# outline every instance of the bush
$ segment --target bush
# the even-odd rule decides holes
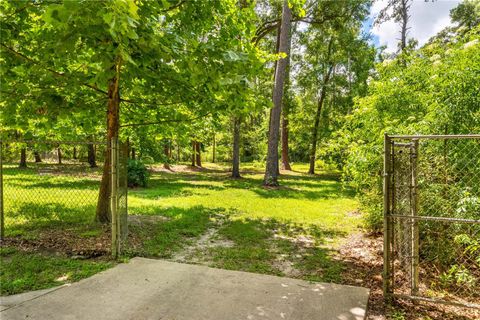
[[[128,162],[128,186],[131,187],[139,187],[137,186],[145,187],[147,186],[148,180],[150,175],[148,170],[144,163],[138,160],[131,160],[131,158]]]

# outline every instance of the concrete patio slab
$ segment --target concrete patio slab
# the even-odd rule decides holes
[[[121,265],[69,286],[58,289],[19,304],[1,312],[0,316],[1,320],[20,319],[107,319],[124,319],[209,320],[253,319],[356,320],[364,319],[369,290],[364,288],[332,284],[314,283],[294,279],[209,268],[201,266],[175,263],[161,260],[134,258],[129,263]]]
[[[46,289],[32,291],[14,295],[6,296],[0,296],[0,312],[14,306],[36,298],[44,295],[48,293],[59,289],[63,287],[69,285],[64,285],[60,286]]]

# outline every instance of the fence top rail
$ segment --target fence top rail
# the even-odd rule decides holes
[[[109,144],[105,141],[62,141],[56,140],[58,141],[52,140],[1,140],[0,138],[0,144],[51,144],[66,145],[64,144],[71,145],[107,145]]]
[[[472,224],[480,224],[480,220],[470,219],[455,218],[445,217],[425,216],[411,216],[405,215],[391,214],[390,217],[403,219],[424,220],[440,221],[449,222],[467,223]]]
[[[468,134],[446,135],[388,135],[387,133],[387,137],[391,139],[480,139],[480,134]]]

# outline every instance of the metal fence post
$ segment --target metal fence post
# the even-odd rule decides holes
[[[4,226],[4,208],[3,187],[3,143],[4,142],[0,141],[0,240],[3,240],[5,231]]]
[[[386,300],[390,300],[391,290],[391,232],[390,201],[390,182],[391,140],[387,133],[384,134],[384,162],[383,185],[383,206],[384,222],[383,226],[384,232],[384,243],[383,247],[384,251],[383,290],[384,297]]]
[[[118,236],[118,214],[117,210],[118,206],[117,187],[117,137],[112,137],[111,144],[110,148],[111,148],[111,185],[111,226],[112,248],[112,254],[116,259],[119,254],[119,249],[120,240]]]
[[[418,292],[419,262],[419,238],[418,219],[412,218],[411,221],[411,229],[410,233],[411,237],[411,242],[410,246],[411,252],[410,254],[411,258],[411,294],[416,296]],[[410,204],[411,211],[410,213],[413,218],[414,217],[418,216],[418,183],[417,178],[418,172],[418,155],[419,143],[418,139],[412,139],[411,164],[411,206]]]

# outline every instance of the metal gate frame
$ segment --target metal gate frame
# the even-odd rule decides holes
[[[419,141],[424,140],[475,139],[480,139],[480,134],[460,135],[390,135],[384,133],[384,156],[383,189],[384,239],[383,291],[385,300],[390,303],[394,298],[402,298],[480,309],[480,304],[459,302],[426,297],[419,294],[419,230],[418,226],[419,222],[427,220],[449,223],[474,224],[480,224],[480,220],[464,219],[449,217],[443,217],[427,216],[419,214],[418,179],[417,162],[419,151]],[[394,226],[394,219],[405,222],[409,226],[407,230],[409,241],[407,247],[408,253],[405,257],[408,262],[409,288],[409,294],[401,294],[395,293],[395,244],[396,232]],[[409,159],[408,183],[409,203],[408,214],[398,214],[395,201],[395,154],[395,148],[402,148],[408,153]]]
[[[111,205],[111,214],[112,218],[111,225],[112,255],[116,258],[120,255],[122,250],[126,243],[128,232],[128,193],[127,172],[128,148],[127,144],[119,141],[117,137],[113,137],[111,141],[111,165],[110,169],[111,183],[111,193],[110,197]]]

